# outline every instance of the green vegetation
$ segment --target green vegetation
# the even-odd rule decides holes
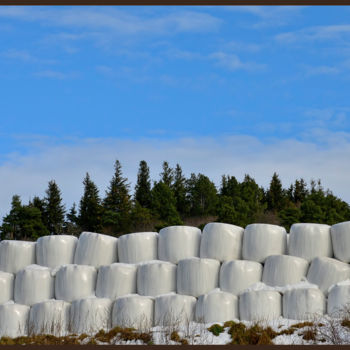
[[[98,188],[87,173],[83,181],[84,191],[77,208],[76,203],[66,212],[59,187],[54,180],[50,181],[44,198],[34,197],[28,204],[24,204],[18,195],[13,196],[9,213],[3,217],[3,223],[0,229],[1,239],[13,239],[34,240],[43,235],[67,233],[77,235],[83,230],[103,233],[116,236],[131,232],[154,231],[166,226],[184,224],[197,226],[201,228],[208,222],[215,221],[238,225],[243,227],[254,222],[282,225],[288,230],[294,222],[309,222],[331,224],[350,220],[350,208],[349,204],[334,196],[330,190],[324,190],[320,181],[311,181],[309,187],[304,179],[298,179],[287,188],[283,187],[277,173],[273,174],[269,187],[265,189],[257,184],[253,178],[246,174],[242,182],[231,175],[223,175],[219,188],[204,174],[190,174],[189,178],[185,177],[179,164],[173,168],[165,161],[158,181],[151,181],[149,165],[144,160],[140,162],[134,194],[130,193],[130,185],[127,178],[123,176],[121,164],[117,159],[114,166],[114,173],[104,197],[100,197]]]

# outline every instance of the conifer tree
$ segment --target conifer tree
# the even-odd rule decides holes
[[[161,174],[160,173],[161,179],[161,181],[170,188],[171,188],[173,181],[174,177],[173,170],[169,165],[167,161],[164,161],[162,166],[163,170]]]
[[[97,187],[91,179],[87,172],[83,182],[84,186],[84,192],[83,196],[80,201],[79,212],[79,224],[81,228],[85,231],[99,232],[102,228],[101,219],[102,210],[100,197],[99,196],[99,192]]]
[[[150,173],[149,168],[146,161],[142,160],[139,165],[138,177],[137,178],[137,183],[135,187],[135,196],[134,198],[142,207],[151,209],[151,186]]]
[[[12,197],[11,205],[11,209],[9,214],[3,218],[3,224],[1,228],[2,234],[1,240],[2,239],[8,238],[11,239],[21,239],[21,212],[22,206],[20,198],[17,194]]]
[[[181,216],[185,216],[189,214],[188,209],[189,211],[189,207],[188,202],[186,198],[186,178],[183,176],[182,169],[179,164],[176,164],[176,167],[174,173],[174,181],[172,187],[173,193],[175,198],[177,211],[179,212]]]
[[[65,207],[62,203],[61,192],[54,180],[51,180],[48,185],[46,192],[44,211],[45,215],[45,223],[48,229],[51,234],[59,234],[63,233],[63,229],[65,213]]]
[[[66,215],[66,220],[64,224],[64,229],[67,234],[76,235],[78,235],[80,232],[79,223],[79,219],[77,213],[76,205],[77,204],[73,203],[72,207]]]
[[[282,186],[282,184],[276,172],[275,172],[272,177],[270,184],[270,186],[267,192],[267,200],[268,210],[277,211],[282,210],[285,205],[285,195]]]
[[[131,220],[131,211],[132,207],[131,198],[129,194],[129,185],[127,182],[127,178],[122,177],[122,171],[120,162],[116,159],[115,166],[115,171],[114,175],[106,192],[106,196],[103,202],[104,212],[103,217],[104,225],[112,227],[115,233],[126,233],[130,230]]]

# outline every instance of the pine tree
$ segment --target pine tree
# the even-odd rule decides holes
[[[11,239],[21,239],[21,212],[22,206],[20,198],[17,194],[12,197],[11,208],[10,213],[6,216],[3,219],[3,224],[1,228],[2,234],[2,239],[8,238]]]
[[[162,166],[163,170],[161,174],[160,173],[161,179],[161,181],[165,184],[170,188],[171,188],[173,182],[174,176],[173,172],[174,173],[173,169],[169,167],[169,165],[167,161],[164,161]]]
[[[76,235],[78,235],[80,232],[81,231],[79,227],[79,219],[77,213],[76,205],[77,204],[73,203],[72,207],[66,215],[66,220],[64,224],[64,229],[67,234]]]
[[[270,184],[269,190],[267,192],[267,200],[268,210],[277,211],[282,210],[285,205],[285,195],[282,186],[282,184],[276,172],[275,172],[272,177]]]
[[[139,168],[137,180],[137,183],[135,187],[135,199],[142,207],[151,209],[151,186],[150,173],[149,168],[146,161],[142,160],[140,163]]]
[[[79,224],[82,229],[86,231],[98,232],[102,229],[101,218],[102,210],[100,197],[99,196],[99,192],[96,185],[94,183],[90,178],[88,172],[85,177],[83,182],[84,186],[84,192],[83,196],[80,201],[79,214]]]
[[[44,212],[45,213],[46,225],[48,229],[51,234],[59,234],[63,233],[63,229],[65,213],[65,207],[62,203],[61,192],[54,180],[51,180],[48,185],[46,192]]]
[[[131,198],[129,194],[129,185],[127,182],[127,178],[122,177],[121,163],[116,159],[115,166],[115,171],[114,175],[106,192],[106,196],[103,201],[104,213],[103,218],[104,226],[110,226],[115,233],[126,233],[130,230],[131,220],[131,211],[132,207]]]
[[[152,191],[152,207],[153,215],[161,221],[157,228],[173,225],[179,225],[183,223],[176,209],[176,202],[172,192],[169,187],[161,181],[154,184]]]
[[[177,211],[179,212],[181,216],[185,216],[189,214],[189,206],[188,202],[186,198],[186,178],[182,175],[182,170],[179,164],[176,164],[176,167],[174,173],[174,181],[172,187],[173,193],[175,198]]]

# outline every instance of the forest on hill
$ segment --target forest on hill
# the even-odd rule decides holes
[[[78,235],[83,231],[97,232],[117,236],[133,232],[154,231],[166,226],[186,224],[202,228],[206,223],[215,221],[237,225],[243,227],[254,222],[282,225],[288,230],[293,223],[301,222],[333,224],[350,220],[350,205],[333,194],[330,190],[323,189],[320,180],[308,183],[303,179],[298,179],[287,188],[284,189],[277,173],[273,174],[268,188],[260,187],[253,178],[246,174],[241,183],[233,175],[223,175],[219,189],[205,174],[191,174],[189,178],[185,177],[179,164],[173,169],[164,160],[159,180],[153,182],[150,177],[150,170],[146,161],[142,160],[139,165],[136,185],[132,196],[128,179],[123,176],[121,164],[117,159],[114,166],[114,174],[103,198],[96,185],[87,173],[83,181],[84,191],[78,205],[74,204],[68,211],[64,205],[60,189],[54,180],[49,181],[45,197],[34,196],[27,204],[22,203],[20,196],[13,195],[10,212],[4,217],[0,229],[1,239],[34,240],[41,236],[52,234],[69,234]]]

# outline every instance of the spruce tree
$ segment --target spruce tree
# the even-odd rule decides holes
[[[282,184],[276,172],[275,172],[272,177],[270,184],[270,186],[267,192],[267,200],[268,210],[277,211],[282,210],[285,205],[285,195],[282,186]]]
[[[96,232],[100,231],[102,227],[101,220],[102,209],[101,205],[101,201],[99,196],[99,192],[97,187],[91,179],[87,172],[83,182],[84,188],[84,192],[83,196],[80,201],[79,212],[79,224],[81,228],[85,231],[89,231]]]
[[[48,187],[46,191],[45,204],[44,210],[45,216],[46,225],[48,229],[51,234],[59,234],[63,233],[63,229],[65,213],[65,207],[62,203],[61,192],[54,180],[52,180],[48,183]]]
[[[164,161],[162,166],[163,170],[161,174],[160,173],[161,179],[161,181],[170,188],[171,188],[173,181],[174,178],[173,169],[169,167],[169,165],[167,161]]]
[[[79,223],[79,219],[77,213],[76,205],[77,204],[73,203],[72,207],[66,215],[66,220],[64,224],[65,233],[73,235],[78,235],[80,232]]]
[[[113,229],[115,233],[126,233],[130,230],[131,220],[131,211],[132,207],[131,198],[129,192],[129,185],[126,178],[122,177],[122,171],[120,162],[116,159],[115,166],[115,171],[114,175],[106,192],[106,196],[103,201],[104,213],[103,217],[104,225],[109,226]]]
[[[172,187],[173,193],[175,198],[177,211],[179,212],[181,216],[185,216],[189,214],[189,206],[188,202],[186,198],[186,178],[183,176],[182,169],[179,164],[176,164],[176,167],[174,173],[174,179]]]
[[[17,194],[12,197],[11,205],[11,209],[9,214],[3,218],[3,223],[1,229],[2,232],[1,239],[9,238],[10,239],[21,239],[21,212],[22,206],[20,198]]]
[[[135,187],[135,196],[134,198],[142,207],[151,209],[151,188],[150,171],[146,161],[142,160],[139,165],[138,177],[137,178],[137,183]]]

